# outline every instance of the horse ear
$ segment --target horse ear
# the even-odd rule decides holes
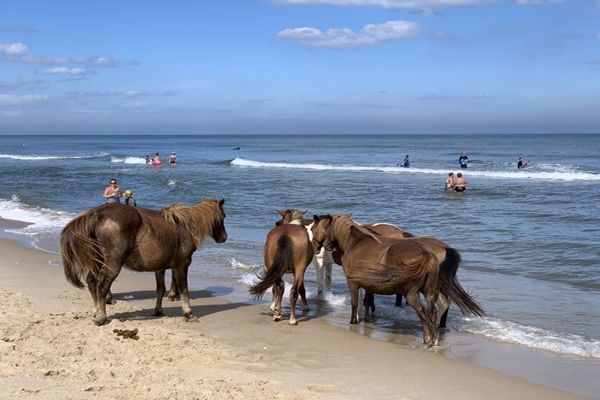
[[[287,212],[283,211],[276,210],[274,211],[282,217],[284,217],[286,213]]]
[[[221,207],[224,205],[225,201],[224,197],[223,199],[220,200],[218,204],[219,204],[220,208]]]
[[[313,218],[315,222],[319,222],[320,219],[318,215],[313,215]]]
[[[307,211],[303,211],[296,210],[292,211],[292,219],[295,219],[303,217],[301,216]]]

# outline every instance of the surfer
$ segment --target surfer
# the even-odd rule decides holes
[[[169,165],[173,167],[174,166],[176,166],[177,162],[177,157],[175,152],[173,151],[170,156],[169,161]]]
[[[103,191],[103,196],[106,203],[111,204],[120,204],[120,199],[121,193],[120,189],[117,185],[117,181],[113,178],[114,179],[110,179],[109,184]]]
[[[518,157],[517,166],[518,169],[520,169],[524,168],[528,166],[528,161],[522,158],[523,157]]]
[[[410,162],[409,155],[406,155],[403,162],[402,166],[405,168],[409,168],[410,166]]]
[[[454,182],[453,190],[457,192],[464,192],[468,183],[468,181],[464,178],[462,173],[458,173],[456,178]]]
[[[445,182],[445,190],[454,190],[455,181],[454,174],[453,172],[449,172]]]
[[[469,160],[468,156],[464,153],[463,152],[459,158],[459,164],[461,168],[466,169],[468,165]]]

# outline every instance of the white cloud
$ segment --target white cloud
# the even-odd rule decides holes
[[[127,108],[145,108],[149,106],[150,104],[149,102],[143,101],[130,101],[122,104],[122,107]]]
[[[442,6],[460,6],[480,4],[490,3],[494,0],[274,0],[275,3],[286,5],[323,5],[346,6],[372,6],[381,7],[389,9],[408,8],[428,8]]]
[[[7,104],[11,105],[20,104],[28,104],[43,101],[49,98],[47,95],[30,94],[20,95],[16,95],[0,94],[0,104]]]
[[[7,110],[2,112],[2,115],[8,117],[16,117],[23,113],[22,112],[21,110]]]
[[[561,3],[567,0],[517,0],[517,3],[523,5],[535,5],[551,3]]]
[[[0,53],[3,53],[7,55],[20,55],[24,54],[28,52],[28,46],[22,43],[18,42],[16,43],[4,44],[0,44]]]
[[[85,68],[77,67],[66,67],[62,66],[58,67],[47,68],[41,71],[41,73],[51,75],[59,75],[80,76],[84,75],[88,72]]]
[[[334,48],[349,48],[372,45],[383,41],[402,40],[416,37],[422,30],[418,23],[408,21],[399,20],[395,21],[390,21],[380,24],[371,24],[367,25],[357,32],[347,28],[335,29],[331,29],[324,31],[314,28],[309,27],[293,28],[288,28],[277,33],[277,38],[297,40],[301,44],[307,46]]]

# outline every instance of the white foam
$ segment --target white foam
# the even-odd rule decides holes
[[[0,154],[0,158],[29,161],[51,160],[70,159],[86,159],[104,157],[109,155],[109,153],[103,152],[87,155],[78,156],[60,155],[29,155],[7,154]]]
[[[111,158],[111,162],[115,163],[136,164],[146,164],[146,161],[144,157],[127,156],[121,157],[116,156],[112,156]]]
[[[22,202],[17,196],[13,195],[10,200],[0,200],[0,217],[4,218],[26,222],[32,224],[24,228],[6,230],[15,233],[30,235],[34,235],[41,232],[46,232],[50,231],[54,232],[63,228],[74,216],[74,214],[35,206],[30,206]]]
[[[231,266],[238,269],[255,271],[256,272],[262,268],[262,265],[254,264],[247,264],[240,261],[235,258],[232,257],[230,261]]]
[[[450,171],[438,169],[413,168],[375,166],[343,165],[300,163],[264,162],[251,160],[240,158],[234,158],[230,164],[234,166],[260,168],[281,168],[326,171],[372,172],[397,173],[405,174],[409,173],[437,175],[445,175]],[[469,169],[466,173],[471,177],[478,176],[499,179],[526,179],[560,181],[579,181],[583,180],[600,181],[600,174],[589,173],[585,172],[575,172],[571,169],[566,171],[556,167],[552,172],[526,170],[514,171],[485,171]]]
[[[513,322],[489,318],[465,318],[462,323],[456,325],[452,323],[452,327],[465,332],[479,334],[506,343],[520,344],[532,348],[559,353],[588,357],[600,358],[600,341],[569,333],[556,332],[535,327],[523,325]]]
[[[170,186],[172,186],[176,185],[177,181],[172,179],[170,179],[167,184]]]

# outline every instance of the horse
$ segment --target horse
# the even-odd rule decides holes
[[[193,206],[172,205],[160,211],[114,204],[106,204],[81,213],[68,223],[61,233],[60,240],[65,275],[68,281],[76,287],[83,288],[86,281],[94,303],[94,321],[98,326],[107,323],[105,300],[111,285],[123,267],[137,271],[156,272],[157,297],[154,315],[162,315],[162,299],[165,291],[164,276],[166,269],[172,268],[181,296],[183,313],[187,321],[195,319],[190,306],[187,282],[188,269],[192,259],[192,255],[201,245],[206,235],[211,236],[218,244],[227,241],[227,234],[224,223],[225,215],[223,208],[224,200],[207,199]]]
[[[304,278],[305,272],[313,257],[313,248],[308,230],[302,226],[295,224],[279,224],[268,233],[264,248],[265,275],[261,280],[250,288],[250,293],[254,299],[260,299],[268,288],[272,287],[273,299],[273,320],[278,321],[282,320],[281,310],[284,287],[282,276],[287,273],[294,273],[293,285],[290,294],[290,301],[291,305],[289,325],[297,325],[295,310],[296,302],[299,294],[302,300],[304,311],[308,311],[309,307],[306,298],[306,293],[304,285]]]
[[[338,215],[331,217],[317,218],[312,228],[313,234],[313,244],[316,252],[323,246],[330,250],[341,251],[341,264],[344,269],[351,295],[352,312],[350,324],[358,324],[358,292],[361,287],[375,294],[393,294],[400,293],[404,295],[408,304],[414,309],[422,325],[423,333],[423,342],[426,348],[439,343],[439,332],[437,328],[437,310],[436,303],[440,292],[457,305],[463,313],[483,316],[484,311],[469,294],[464,291],[456,279],[455,271],[447,262],[440,265],[432,251],[424,245],[415,240],[395,239],[377,235],[353,221],[350,215]],[[426,306],[421,303],[418,293],[423,293],[426,301]]]

